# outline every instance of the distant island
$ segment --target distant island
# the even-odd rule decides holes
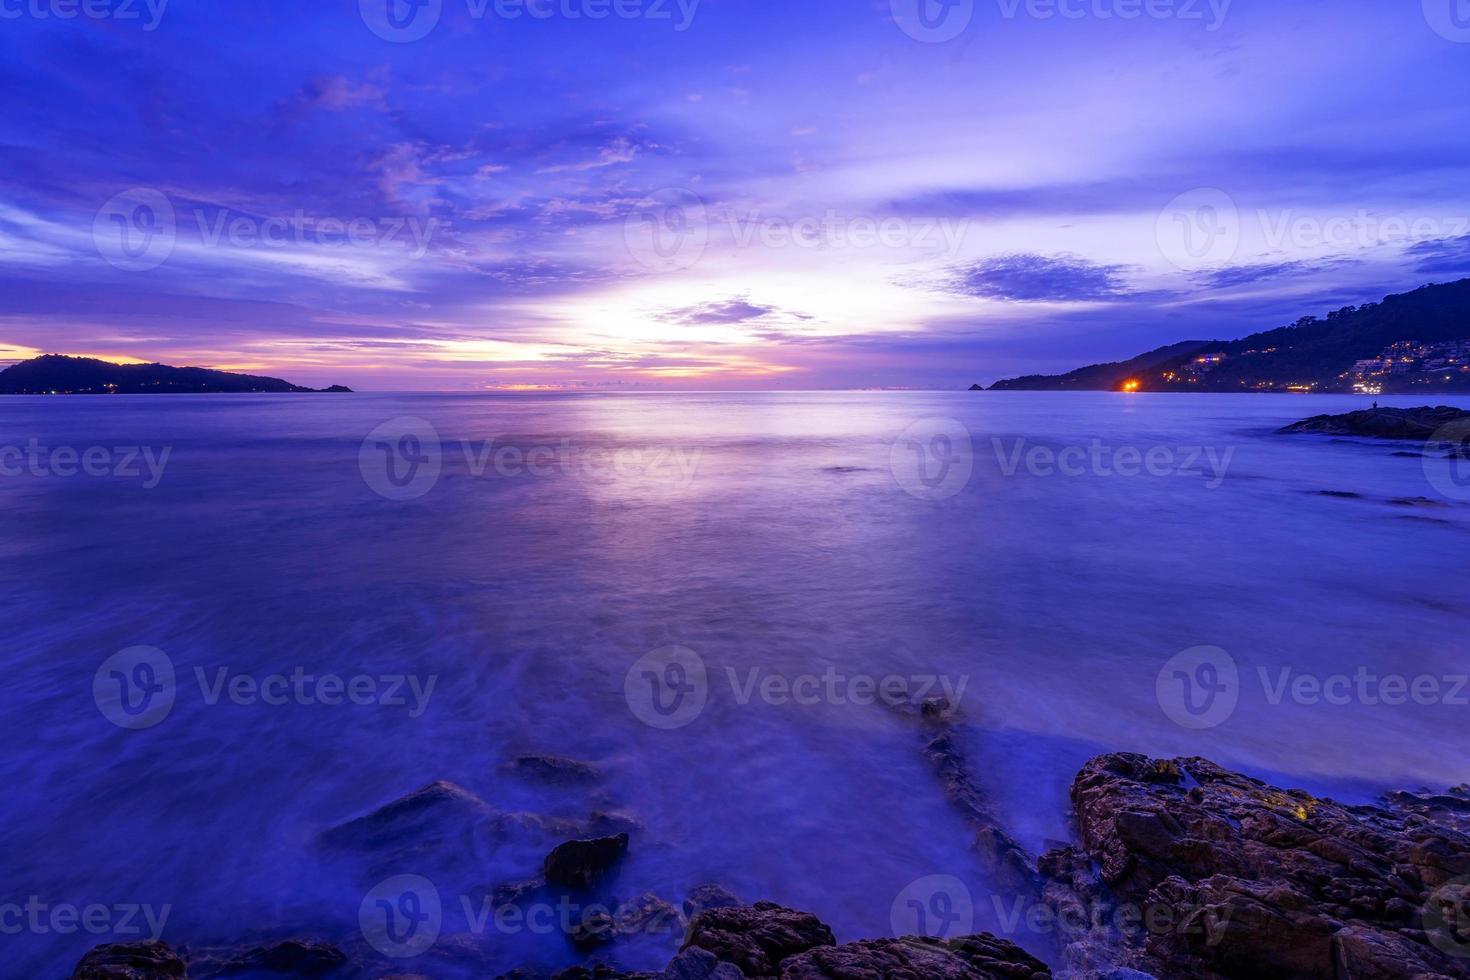
[[[1251,392],[1255,391],[1380,394],[1395,393],[1470,392],[1470,278],[1449,284],[1431,285],[1359,307],[1349,306],[1328,314],[1324,320],[1311,315],[1286,326],[1233,341],[1185,341],[1157,349],[1123,362],[1094,365],[1056,376],[1034,375],[996,382],[989,390],[1038,390]]]
[[[118,364],[93,358],[49,354],[18,363],[0,372],[0,394],[121,394],[176,393],[278,393],[352,392],[350,388],[336,385],[323,389],[303,387],[275,378],[232,373],[197,367],[177,367],[160,364]]]

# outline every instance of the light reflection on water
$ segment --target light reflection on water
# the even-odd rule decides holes
[[[1013,832],[1029,846],[1068,836],[1066,786],[1083,760],[1106,749],[1197,755],[1356,801],[1379,788],[1465,782],[1466,706],[1269,704],[1256,670],[1463,674],[1470,506],[1405,507],[1390,499],[1435,495],[1420,462],[1362,442],[1271,436],[1272,429],[1304,415],[1362,407],[1357,399],[1252,396],[847,393],[777,394],[85,398],[0,400],[4,444],[171,446],[168,469],[156,490],[122,477],[0,478],[0,583],[10,676],[0,840],[8,901],[171,903],[170,942],[352,930],[363,888],[350,871],[320,861],[315,835],[437,778],[456,781],[499,809],[581,818],[594,809],[622,809],[640,821],[619,894],[653,891],[675,902],[703,880],[817,912],[843,939],[887,933],[891,900],[915,877],[955,873],[985,896],[964,825],[928,769],[915,723],[880,706],[739,703],[730,679],[836,673],[964,678],[962,743]],[[437,677],[421,718],[399,707],[206,704],[193,675],[292,672]],[[1211,490],[1207,477],[1006,476],[992,440],[1009,452],[1017,438],[1054,449],[1087,444],[1234,449],[1223,483]],[[129,733],[106,723],[92,701],[92,674],[108,655],[142,643],[167,651],[181,678],[176,707],[157,728]],[[1244,678],[1239,709],[1220,727],[1194,732],[1172,724],[1156,702],[1155,675],[1174,653],[1205,643],[1230,651]],[[674,643],[695,650],[709,667],[709,704],[689,726],[666,732],[641,724],[624,701],[624,673],[645,653]],[[423,497],[399,502],[372,493],[358,468],[359,445],[373,427],[401,415],[428,419],[444,442],[442,474]],[[904,493],[889,466],[894,438],[924,417],[959,420],[973,437],[974,471],[960,493],[932,502]],[[458,443],[571,448],[575,463],[538,475],[477,473]],[[547,787],[505,771],[506,761],[533,752],[593,761],[607,773],[600,785]],[[21,935],[16,962],[39,975],[63,972],[102,937]],[[530,877],[545,849],[512,841],[469,875],[487,885]],[[504,964],[575,962],[576,954],[558,938],[504,943]]]

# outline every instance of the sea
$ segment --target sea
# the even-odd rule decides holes
[[[996,931],[1048,959],[1053,945],[976,856],[974,817],[954,802],[927,749],[940,729],[1000,828],[1033,855],[1075,839],[1068,788],[1082,764],[1104,752],[1203,757],[1271,783],[1360,804],[1394,788],[1442,790],[1470,781],[1470,468],[1434,445],[1276,432],[1299,418],[1367,407],[1370,399],[1344,396],[978,392],[552,393],[54,397],[0,398],[0,657],[6,681],[0,777],[0,931],[7,976],[65,977],[92,946],[154,937],[193,951],[309,935],[424,976],[483,976],[596,962],[659,970],[678,946],[683,920],[587,950],[568,939],[566,921],[646,895],[675,909],[702,883],[816,913],[842,941],[914,932]],[[628,853],[586,894],[535,888],[547,852],[564,839],[627,831]],[[440,780],[433,804],[390,811],[354,847],[329,846],[330,832]],[[1470,399],[1380,397],[1387,406]]]

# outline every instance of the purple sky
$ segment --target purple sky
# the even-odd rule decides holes
[[[1430,282],[1470,276],[1470,13],[1464,0],[906,0],[333,0],[232,4],[155,0],[0,0],[0,361],[52,351],[261,371],[304,383],[423,389],[540,385],[699,387],[952,387],[1124,357],[1179,339],[1233,337]]]

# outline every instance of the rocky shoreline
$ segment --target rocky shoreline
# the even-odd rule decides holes
[[[1454,444],[1470,436],[1470,412],[1450,406],[1424,407],[1406,409],[1379,407],[1337,415],[1319,415],[1289,425],[1279,430],[1280,434],[1326,434],[1424,442],[1431,441]]]
[[[564,930],[564,939],[590,963],[551,974],[553,980],[736,980],[742,977],[793,980],[1032,980],[1054,976],[1076,980],[1311,978],[1326,980],[1470,980],[1470,791],[1391,794],[1374,806],[1349,806],[1252,779],[1199,758],[1155,759],[1125,752],[1102,755],[1085,764],[1070,787],[1076,838],[1033,857],[1003,830],[950,731],[948,705],[927,702],[919,718],[924,752],[951,803],[975,829],[973,848],[980,870],[1050,928],[1024,938],[1054,969],[1012,941],[989,933],[873,939],[841,944],[815,915],[768,902],[746,903],[716,884],[695,888],[678,908],[651,893],[584,913]],[[209,949],[173,948],[162,942],[111,944],[92,949],[75,968],[73,980],[152,980],[222,977],[428,978],[444,974],[493,977],[476,937],[444,935],[423,958],[383,956],[382,938],[365,935],[339,945],[306,936]],[[412,856],[420,866],[463,873],[467,846],[487,828],[512,836],[534,818],[498,813],[460,787],[441,781],[321,835],[322,847],[365,857],[373,875]],[[599,899],[636,837],[636,821],[604,812],[583,827],[600,831],[566,840],[546,854],[539,877],[493,889],[496,914],[560,894]],[[662,972],[622,972],[598,961],[620,943],[651,940],[668,945],[671,958]],[[541,759],[520,763],[555,779],[588,778],[575,762]],[[535,980],[547,974],[518,970],[497,975],[509,980]]]

